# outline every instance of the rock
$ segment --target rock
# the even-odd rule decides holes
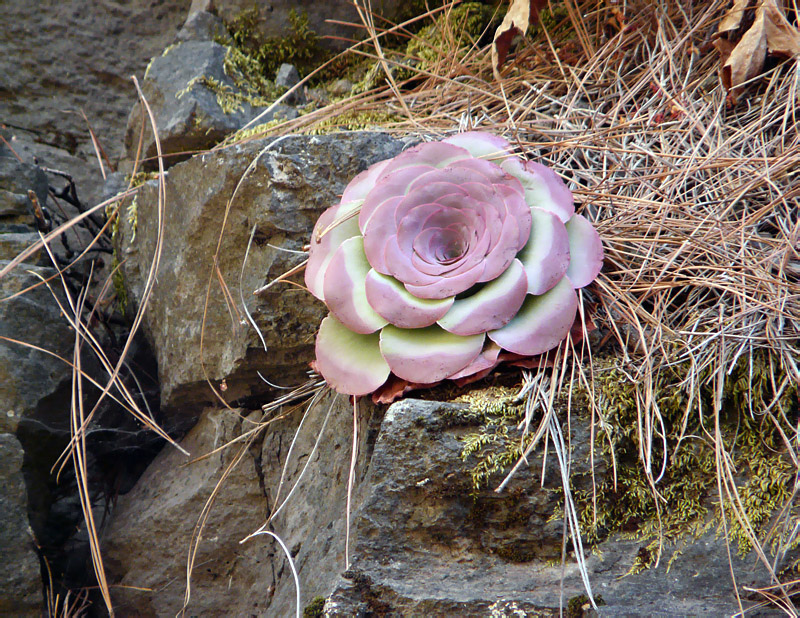
[[[0,611],[3,615],[26,616],[41,616],[44,609],[43,587],[38,556],[35,550],[35,541],[27,518],[27,498],[24,480],[22,473],[23,450],[16,438],[8,433],[0,433],[0,517],[0,545],[3,549],[3,559],[0,563]]]
[[[569,543],[565,568],[560,565],[563,521],[547,522],[561,501],[560,472],[552,452],[543,468],[543,449],[537,449],[501,495],[487,489],[472,495],[468,471],[475,459],[460,459],[465,422],[458,417],[459,405],[407,400],[391,405],[384,418],[358,494],[360,503],[354,517],[352,563],[325,604],[325,616],[384,615],[433,615],[486,616],[494,610],[513,617],[513,607],[537,615],[558,615],[561,591],[565,602],[585,593]],[[703,537],[668,568],[666,558],[658,568],[623,578],[640,549],[639,543],[615,538],[601,544],[598,552],[585,556],[593,593],[603,597],[608,615],[643,616],[729,615],[738,609],[732,587],[725,541],[710,533]],[[572,478],[589,471],[589,428],[585,419],[572,416]],[[767,584],[768,579],[755,568],[753,560],[733,559],[739,585]]]
[[[225,25],[220,18],[210,12],[205,10],[201,10],[193,12],[190,9],[190,14],[181,29],[176,36],[176,40],[180,42],[193,41],[216,41],[222,43],[229,43],[230,39]]]
[[[258,28],[262,35],[268,37],[284,37],[291,27],[290,11],[307,15],[310,29],[320,37],[319,44],[325,48],[340,51],[348,47],[347,40],[359,36],[361,29],[335,22],[361,23],[358,13],[350,0],[318,0],[313,2],[308,0],[295,1],[285,0],[276,0],[255,3],[251,0],[215,0],[214,5],[218,15],[228,22],[232,22],[246,10],[257,8],[259,17]],[[382,17],[392,20],[400,14],[404,3],[387,0],[373,0],[370,5],[373,15]]]
[[[104,180],[96,155],[93,151],[86,153],[86,160],[80,156],[74,156],[65,150],[37,142],[34,135],[17,131],[4,130],[0,131],[9,142],[17,156],[21,158],[24,163],[65,173],[72,177],[75,185],[77,196],[85,206],[92,206],[98,202],[99,193]],[[47,181],[57,193],[69,184],[67,179],[54,173],[45,174]],[[104,170],[108,174],[110,170],[104,160]],[[0,157],[4,147],[0,144]]]
[[[27,248],[39,240],[39,234],[32,232],[26,233],[0,233],[0,261],[10,261]],[[50,259],[44,250],[39,250],[27,259],[26,263],[34,264],[42,266],[46,266],[50,263]]]
[[[352,92],[353,84],[350,80],[342,78],[335,81],[330,85],[329,90],[330,94],[336,96],[347,96]]]
[[[186,558],[194,527],[211,493],[220,485],[204,528],[192,572],[190,601],[186,609],[192,615],[255,615],[286,616],[295,614],[295,592],[291,573],[279,545],[264,534],[241,544],[241,540],[258,529],[275,506],[284,461],[302,412],[283,411],[243,452],[241,461],[221,483],[222,475],[238,456],[242,443],[205,455],[252,428],[261,415],[247,411],[208,408],[181,445],[192,453],[192,462],[175,449],[167,448],[156,458],[132,492],[120,497],[104,539],[103,553],[112,582],[151,590],[112,588],[116,609],[130,615],[175,615],[183,608],[186,577]],[[310,410],[296,443],[279,498],[284,498],[301,473],[330,408],[325,434],[296,493],[268,529],[278,534],[291,550],[303,581],[303,604],[331,590],[337,574],[344,566],[344,511],[352,427],[352,409],[342,396],[332,403],[330,396]],[[362,428],[371,409],[362,407]],[[366,450],[367,432],[363,431],[362,450]],[[158,541],[143,545],[142,537]]]
[[[199,615],[294,615],[296,591],[290,569],[276,544],[262,536],[240,545],[236,542],[256,530],[281,500],[302,474],[302,481],[270,526],[291,551],[300,580],[302,609],[323,596],[325,616],[476,616],[559,615],[561,601],[583,604],[584,587],[569,543],[565,566],[561,566],[563,521],[550,518],[561,502],[560,472],[552,451],[545,464],[540,448],[504,491],[473,491],[469,471],[475,460],[461,458],[462,438],[471,428],[462,404],[407,400],[392,405],[381,419],[381,410],[363,401],[359,403],[359,443],[351,510],[350,565],[346,567],[345,526],[353,409],[344,397],[327,396],[308,410],[284,478],[282,469],[300,417],[300,411],[280,413],[259,441],[242,451],[242,461],[220,485],[196,558],[188,613]],[[104,555],[115,583],[155,589],[154,594],[114,587],[118,608],[132,614],[173,615],[183,607],[185,562],[192,530],[208,496],[241,447],[234,446],[184,466],[185,458],[172,448],[159,455],[131,494],[121,497],[105,539]],[[689,547],[668,569],[666,558],[658,568],[625,576],[642,548],[637,541],[611,538],[585,557],[593,593],[603,598],[607,615],[644,616],[727,615],[736,611],[724,539],[716,539],[711,531]],[[239,435],[259,414],[209,409],[182,444],[197,458]],[[573,474],[588,472],[588,421],[572,416]],[[752,559],[732,558],[738,585],[761,585],[767,582]],[[161,540],[143,546],[140,538]]]
[[[251,105],[226,71],[224,64],[228,48],[217,43],[206,41],[188,41],[169,48],[160,56],[154,58],[145,74],[142,89],[156,119],[162,151],[167,156],[164,164],[168,166],[210,147],[244,126],[266,108]],[[126,133],[126,151],[129,159],[134,160],[137,155],[143,118],[141,108],[137,103],[131,112]],[[144,169],[157,169],[155,140],[148,122],[143,135],[142,157]]]
[[[46,205],[48,194],[48,179],[44,172],[36,166],[20,162],[10,156],[0,156],[0,232],[26,232],[34,230],[33,204],[28,195],[28,191],[33,191],[41,205]]]
[[[228,402],[263,395],[269,388],[255,372],[284,387],[306,380],[307,363],[313,358],[313,341],[319,322],[325,314],[324,306],[303,289],[282,283],[255,297],[252,292],[303,261],[302,250],[321,211],[336,201],[348,181],[371,163],[397,155],[404,143],[381,133],[353,132],[320,136],[297,136],[279,140],[266,150],[273,140],[251,141],[191,159],[170,169],[166,184],[166,209],[161,268],[145,313],[144,326],[157,354],[163,409],[197,418],[194,405],[215,400],[206,377],[216,385],[226,379]],[[130,300],[138,304],[156,246],[158,184],[152,180],[143,186],[136,197],[136,236],[134,242],[131,217],[124,217],[120,230],[120,257],[125,259],[123,270]],[[218,270],[236,307],[232,315],[213,271],[213,258],[228,204],[247,167],[258,158],[256,166],[240,185],[225,225],[219,257]],[[268,350],[266,354],[256,332],[247,323],[242,306],[242,299],[261,330]],[[256,230],[246,267],[242,273],[244,255],[254,225]],[[206,310],[206,291],[210,281],[209,303]],[[201,330],[205,328],[201,353]]]
[[[0,98],[3,108],[3,122],[15,132],[26,132],[40,144],[47,144],[75,156],[85,144],[89,157],[80,156],[91,171],[97,169],[88,127],[80,111],[84,111],[97,137],[112,160],[116,159],[125,129],[125,119],[136,96],[130,75],[142,75],[149,59],[169,44],[186,16],[187,4],[184,0],[135,0],[92,4],[91,8],[82,0],[67,0],[44,5],[23,0],[8,0],[3,3],[3,28],[0,34]],[[76,177],[81,175],[76,169],[67,169]],[[87,189],[78,188],[86,196]]]
[[[289,90],[298,84],[301,79],[297,70],[293,65],[284,63],[279,68],[276,75],[275,81],[275,85]],[[306,103],[306,97],[302,91],[298,90],[289,95],[286,100],[288,103],[301,105]]]

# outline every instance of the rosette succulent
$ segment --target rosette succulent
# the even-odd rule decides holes
[[[576,289],[591,283],[602,267],[603,251],[599,236],[589,221],[574,212],[572,193],[554,172],[540,163],[521,160],[506,140],[487,133],[466,132],[438,142],[422,143],[389,160],[378,162],[351,180],[338,204],[325,211],[315,225],[304,279],[310,292],[325,303],[331,313],[322,321],[316,342],[316,368],[335,390],[354,396],[375,392],[392,373],[407,382],[426,384],[469,376],[494,366],[502,350],[529,357],[553,349],[567,336],[574,321],[578,303]]]

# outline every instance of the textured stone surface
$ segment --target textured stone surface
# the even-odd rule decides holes
[[[124,2],[87,3],[83,0],[45,0],[34,3],[24,0],[5,0],[3,4],[3,27],[0,31],[0,102],[4,123],[14,130],[29,132],[37,142],[59,148],[92,164],[94,155],[86,122],[78,111],[83,110],[110,157],[114,158],[122,141],[126,118],[136,97],[130,75],[141,76],[150,58],[168,46],[189,10],[187,0],[132,0]]]
[[[349,569],[345,567],[345,528],[346,492],[352,435],[352,406],[342,397],[325,399],[308,411],[281,487],[282,471],[301,413],[282,414],[244,454],[240,464],[221,486],[195,564],[189,613],[207,615],[217,613],[287,616],[295,612],[295,589],[291,572],[277,545],[260,537],[240,546],[235,542],[257,529],[280,496],[287,496],[307,461],[308,469],[287,505],[269,527],[290,547],[301,583],[301,605],[305,607],[318,596],[326,597],[325,610],[327,616],[480,616],[559,615],[559,606],[585,593],[569,543],[564,568],[560,566],[563,522],[549,519],[560,502],[560,474],[552,452],[545,465],[539,449],[502,494],[486,489],[473,495],[469,473],[473,459],[462,460],[460,437],[476,428],[465,424],[462,405],[405,399],[387,410],[359,403],[359,456],[354,479]],[[187,466],[177,450],[163,452],[131,493],[121,498],[106,539],[105,554],[115,581],[128,585],[153,587],[157,593],[115,591],[120,608],[132,613],[174,614],[183,604],[185,561],[191,531],[205,500],[236,451],[224,451]],[[598,553],[585,555],[593,592],[603,598],[605,615],[643,616],[729,615],[737,610],[724,541],[711,534],[688,546],[667,572],[666,564],[634,576],[626,576],[641,548],[637,541],[614,538],[603,543]],[[209,410],[183,444],[197,458],[242,431],[235,413]],[[573,473],[586,472],[588,465],[587,428],[584,420],[572,417]],[[732,561],[740,587],[767,583],[759,567],[750,557]],[[157,538],[163,542],[141,545],[141,538]]]
[[[247,615],[290,616],[295,611],[295,590],[290,570],[280,547],[267,536],[258,536],[241,545],[239,541],[262,526],[278,498],[283,499],[300,475],[330,409],[325,434],[297,491],[269,527],[290,547],[302,581],[303,605],[331,590],[338,574],[344,567],[344,516],[352,430],[352,409],[341,396],[332,405],[330,397],[311,410],[298,436],[279,496],[278,491],[284,462],[302,413],[282,414],[244,453],[240,462],[220,485],[203,532],[192,575],[188,615]],[[180,445],[191,452],[193,463],[175,449],[167,449],[156,458],[133,491],[120,498],[104,540],[104,555],[112,582],[152,588],[154,592],[113,588],[116,609],[126,615],[174,615],[183,607],[190,536],[205,503],[226,468],[236,459],[240,444],[198,459],[249,429],[261,415],[241,410],[208,409]],[[370,409],[362,407],[361,422],[365,428]],[[367,431],[361,437],[362,449],[366,449]],[[143,537],[157,542],[142,544]]]
[[[184,414],[197,414],[185,404],[214,398],[205,380],[226,381],[228,402],[263,393],[268,386],[258,378],[257,371],[276,384],[291,385],[304,380],[308,362],[312,359],[314,334],[325,312],[323,305],[298,286],[280,284],[255,297],[252,292],[304,260],[298,253],[308,241],[312,226],[323,209],[335,202],[350,179],[373,162],[393,156],[403,147],[401,142],[383,134],[355,132],[322,136],[292,137],[277,142],[260,156],[252,172],[241,183],[223,229],[226,207],[246,169],[271,142],[253,141],[194,158],[170,169],[166,183],[165,223],[160,272],[145,314],[145,326],[158,358],[163,404],[170,409],[182,408]],[[137,227],[134,242],[129,217],[123,217],[121,256],[125,258],[124,273],[131,301],[138,303],[156,245],[157,221],[157,183],[151,180],[141,190],[136,199]],[[266,354],[256,332],[247,324],[242,305],[242,300],[262,331],[268,350]],[[221,235],[218,270],[228,289],[223,291],[213,270],[213,255]],[[256,230],[246,267],[242,273],[244,255],[253,226]],[[235,307],[232,314],[224,295],[228,293]],[[204,321],[205,332],[202,350],[200,344]],[[207,288],[209,303],[205,308]]]
[[[362,24],[358,14],[351,0],[268,0],[215,0],[214,5],[219,15],[228,21],[232,21],[244,11],[257,7],[260,19],[258,26],[263,35],[270,37],[284,37],[292,26],[289,17],[292,10],[308,16],[309,28],[321,37],[319,42],[321,46],[337,50],[345,49],[349,44],[336,38],[354,39],[362,37],[363,29],[336,23],[335,21]],[[404,3],[390,0],[372,0],[370,6],[374,15],[391,19],[399,13]]]
[[[36,166],[19,162],[8,153],[0,152],[0,232],[19,233],[29,232],[34,224],[32,203],[28,195],[28,191],[34,191],[40,204],[46,204],[48,189],[48,180],[44,172]]]
[[[211,41],[187,41],[166,49],[163,54],[155,57],[149,65],[142,84],[142,89],[156,120],[162,152],[166,155],[165,163],[169,165],[216,144],[225,137],[241,128],[267,108],[255,107],[244,101],[222,108],[217,94],[224,96],[240,92],[224,69],[224,60],[229,48]],[[126,136],[126,152],[128,159],[134,160],[137,156],[140,134],[143,138],[142,153],[144,168],[157,170],[155,139],[148,121],[142,134],[142,110],[138,104],[133,107],[128,120]],[[264,117],[264,123],[271,118]]]
[[[3,558],[0,562],[0,614],[19,616],[40,616],[43,608],[43,593],[39,562],[27,516],[27,496],[22,472],[23,450],[17,439],[12,434],[0,433],[0,515],[0,546],[2,550]]]

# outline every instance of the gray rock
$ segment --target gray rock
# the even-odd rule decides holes
[[[353,84],[350,80],[342,78],[335,81],[330,85],[329,90],[332,95],[337,96],[345,96],[350,94],[353,88]]]
[[[176,37],[179,42],[194,41],[215,41],[225,43],[231,42],[226,28],[221,19],[212,13],[204,10],[191,12],[189,16]]]
[[[290,64],[284,63],[279,68],[276,74],[275,83],[277,85],[288,89],[296,85],[300,80],[299,74],[295,66]]]
[[[44,608],[43,587],[38,557],[35,548],[35,541],[27,518],[27,498],[24,480],[22,473],[23,451],[18,441],[12,434],[0,433],[0,505],[0,545],[4,557],[0,563],[0,611],[3,615],[26,616],[41,616]]]
[[[10,261],[27,248],[34,243],[39,240],[39,235],[33,232],[23,233],[4,233],[0,232],[0,261]],[[43,249],[38,251],[27,259],[26,263],[44,266],[50,264],[50,259]]]
[[[225,378],[227,386],[226,399],[232,401],[263,394],[268,388],[255,372],[284,387],[304,381],[308,363],[313,357],[313,341],[319,322],[325,314],[324,306],[303,289],[282,283],[257,296],[252,292],[304,260],[303,248],[321,211],[337,201],[347,182],[371,163],[396,155],[404,143],[381,133],[355,132],[329,135],[285,138],[266,149],[272,141],[253,141],[223,149],[171,167],[166,185],[166,212],[161,268],[145,316],[145,329],[157,354],[163,407],[196,416],[194,404],[215,400],[205,377],[217,384]],[[126,258],[123,270],[129,297],[134,304],[141,301],[143,285],[155,250],[157,226],[157,183],[153,180],[142,187],[136,199],[137,225],[135,241],[129,217],[125,217],[120,232],[120,256]],[[235,307],[233,315],[214,276],[207,309],[206,292],[229,199],[248,166],[258,158],[257,164],[240,186],[224,227],[218,267]],[[256,332],[246,322],[241,299],[262,331],[268,351],[264,350]],[[241,266],[253,226],[257,228],[244,273]],[[206,323],[201,356],[201,330]]]
[[[265,435],[243,452],[241,462],[220,486],[196,559],[188,613],[287,616],[295,613],[295,583],[280,549],[263,536],[239,545],[235,542],[257,529],[300,477],[306,461],[310,465],[285,508],[272,520],[270,528],[290,548],[301,582],[301,606],[322,595],[327,616],[477,616],[559,615],[560,605],[585,593],[570,545],[564,567],[560,566],[563,522],[548,521],[560,502],[560,474],[552,452],[545,465],[541,448],[501,495],[489,489],[473,493],[469,473],[473,460],[462,461],[460,439],[468,430],[461,405],[409,399],[392,405],[381,419],[381,409],[359,402],[359,443],[351,510],[350,566],[346,569],[345,526],[353,409],[345,398],[328,396],[308,410],[281,486],[283,468],[301,413],[286,411],[267,427]],[[119,607],[135,614],[174,615],[183,605],[186,555],[191,531],[207,497],[241,447],[233,446],[187,466],[179,453],[171,448],[160,455],[131,494],[121,497],[106,538],[105,555],[115,582],[158,590],[154,594],[114,588]],[[612,538],[602,544],[598,553],[585,555],[593,591],[604,599],[603,615],[647,616],[726,615],[736,611],[724,539],[715,539],[713,531],[689,546],[667,571],[665,559],[659,568],[624,577],[641,548],[637,541]],[[208,410],[183,444],[196,459],[240,434],[250,421],[238,419],[247,411]],[[588,471],[588,421],[572,416],[572,470],[575,475]],[[754,560],[732,559],[739,586],[767,583]],[[162,541],[143,546],[141,537]]]
[[[276,86],[282,87],[288,90],[292,88],[298,84],[300,80],[299,74],[295,66],[290,64],[284,63],[279,68],[276,74],[275,81]],[[298,89],[286,98],[287,103],[303,105],[307,99],[301,89]]]
[[[67,0],[43,4],[24,0],[4,0],[3,5],[3,28],[0,37],[0,94],[3,122],[15,131],[28,132],[39,144],[48,144],[75,156],[82,145],[87,145],[89,156],[83,158],[89,170],[96,171],[96,165],[87,124],[80,112],[84,111],[96,135],[112,160],[116,159],[125,129],[125,120],[136,97],[130,75],[142,75],[149,59],[171,42],[187,11],[186,0],[106,2],[88,4],[83,0]],[[76,169],[66,170],[77,177],[81,175]]]
[[[459,436],[465,431],[453,404],[407,400],[391,405],[383,421],[366,474],[359,488],[360,504],[354,518],[353,561],[326,603],[327,616],[369,615],[373,613],[408,616],[425,615],[485,616],[495,610],[513,617],[513,606],[536,615],[558,615],[561,591],[565,602],[584,594],[584,588],[569,544],[565,568],[560,567],[562,522],[546,522],[560,502],[560,474],[552,452],[543,470],[542,449],[538,449],[501,495],[487,489],[472,497],[467,471],[474,461],[461,461]],[[593,591],[604,599],[608,615],[647,616],[728,615],[739,610],[731,584],[726,543],[712,532],[704,536],[668,568],[664,559],[658,568],[623,578],[640,549],[640,543],[613,538],[601,544],[599,553],[585,556]],[[589,472],[589,429],[585,419],[572,416],[572,476]],[[732,559],[739,585],[767,584],[768,580],[754,560]]]
[[[292,25],[289,18],[291,10],[308,16],[309,26],[320,38],[319,45],[339,52],[349,46],[346,40],[361,36],[361,29],[334,22],[362,23],[351,0],[294,0],[276,0],[255,3],[251,0],[215,0],[214,5],[217,12],[224,20],[231,22],[244,11],[257,7],[260,19],[258,25],[260,32],[266,37],[284,37]],[[402,10],[405,3],[388,0],[372,0],[370,7],[373,14],[393,20]]]
[[[10,156],[0,156],[0,231],[21,232],[35,229],[35,222],[33,216],[33,205],[28,195],[28,190],[33,190],[40,204],[46,206],[48,193],[48,179],[44,172],[36,166],[20,162]]]
[[[166,156],[165,164],[169,166],[197,152],[211,147],[255,118],[265,108],[253,106],[240,97],[241,93],[232,80],[225,72],[224,61],[228,48],[217,43],[206,41],[189,41],[169,48],[160,56],[154,58],[145,74],[142,89],[155,117],[162,151]],[[143,118],[141,106],[136,104],[129,117],[126,138],[127,157],[133,161],[137,155]],[[142,155],[144,169],[157,169],[155,140],[151,128],[147,126],[143,135]]]
[[[298,478],[323,425],[326,412],[332,410],[322,439],[307,473],[285,509],[268,527],[290,547],[302,581],[302,605],[331,590],[338,574],[344,567],[344,519],[353,409],[342,396],[335,401],[328,397],[310,411],[298,438],[279,496],[277,492],[286,455],[303,412],[285,410],[258,436],[226,478],[220,482],[223,473],[237,458],[242,442],[200,458],[251,428],[260,415],[242,410],[206,409],[197,425],[180,444],[192,453],[193,462],[169,447],[156,458],[132,492],[120,497],[104,539],[103,553],[112,583],[151,588],[152,592],[115,587],[111,590],[118,611],[133,615],[175,615],[183,607],[186,577],[186,558],[194,527],[210,494],[220,484],[203,531],[192,574],[191,595],[186,614],[282,616],[295,615],[295,591],[288,565],[279,545],[265,534],[240,545],[240,541],[263,525],[278,499],[283,499]],[[361,406],[362,428],[374,408]],[[367,431],[362,432],[361,452],[367,451]],[[143,545],[142,537],[156,541]]]

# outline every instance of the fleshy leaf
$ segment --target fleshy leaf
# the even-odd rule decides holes
[[[489,133],[473,131],[456,134],[442,141],[454,145],[464,148],[474,157],[497,162],[506,158],[514,151],[509,142],[502,138]]]
[[[598,233],[592,224],[583,215],[574,215],[565,227],[568,233],[570,249],[570,262],[566,273],[575,288],[581,288],[592,282],[600,272],[603,263],[604,253],[601,241]]]
[[[439,300],[430,300],[419,298],[409,293],[401,283],[392,277],[382,275],[373,269],[366,275],[366,293],[368,301],[378,314],[396,326],[407,329],[422,328],[435,324],[437,320],[445,315],[454,302],[452,297]]]
[[[510,322],[500,329],[488,333],[489,338],[506,350],[523,355],[533,355],[540,354],[556,347],[568,334],[573,323],[577,309],[577,295],[568,278],[564,277],[558,284],[546,293],[538,296],[528,295],[520,310]]]
[[[499,364],[499,356],[501,349],[498,345],[490,341],[484,348],[477,358],[463,369],[449,377],[448,379],[457,380],[483,372],[490,370]]]
[[[401,329],[390,325],[381,330],[380,341],[381,351],[393,373],[399,377],[412,382],[431,383],[444,379],[461,370],[472,362],[481,352],[485,337],[484,333],[463,338],[447,332],[436,324],[422,329]]]
[[[532,161],[522,162],[519,158],[513,157],[502,162],[501,167],[507,172],[519,180],[525,191],[525,199],[529,206],[553,212],[565,223],[571,218],[574,213],[573,196],[564,182],[553,170],[541,164]]]
[[[361,202],[349,202],[335,205],[323,212],[314,227],[311,238],[308,262],[306,266],[304,277],[307,288],[317,298],[324,301],[323,285],[325,272],[336,249],[346,240],[359,234],[357,218],[352,215]]]
[[[512,319],[524,302],[527,293],[528,283],[525,271],[520,261],[515,259],[501,276],[489,282],[472,296],[456,300],[448,313],[438,321],[440,326],[451,333],[464,336],[477,334],[500,328]]]
[[[390,372],[389,366],[380,353],[379,334],[357,334],[347,328],[334,317],[330,315],[322,321],[316,341],[316,368],[330,386],[339,392],[351,395],[365,395],[375,390],[385,382]]]
[[[346,202],[359,200],[363,200],[367,194],[374,186],[379,177],[383,174],[383,171],[391,161],[391,158],[374,164],[354,177],[344,190],[341,201]]]
[[[535,208],[531,208],[532,224],[530,238],[527,244],[517,256],[524,266],[527,276],[529,294],[540,295],[552,288],[564,275],[570,262],[570,245],[567,229],[558,217],[554,213]]]
[[[387,324],[386,320],[377,313],[369,304],[365,289],[365,279],[371,268],[364,253],[363,237],[357,236],[345,241],[334,253],[325,273],[323,288],[325,302],[330,310],[343,325],[357,333],[365,334],[374,332]]]

